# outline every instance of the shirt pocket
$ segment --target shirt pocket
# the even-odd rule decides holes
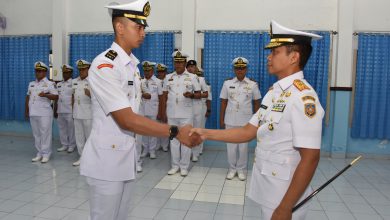
[[[275,154],[277,155],[264,156],[260,156],[261,161],[260,162],[261,166],[260,168],[258,167],[261,172],[261,174],[269,177],[277,179],[286,181],[290,180],[291,169],[291,165],[287,163],[287,159],[282,156],[284,155],[279,155]]]
[[[130,139],[130,137],[119,136],[109,135],[105,135],[104,138],[100,139],[96,144],[97,148],[101,149],[102,150],[121,151],[131,150],[130,149],[133,142]]]

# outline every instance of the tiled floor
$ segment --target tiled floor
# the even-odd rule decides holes
[[[237,180],[227,181],[225,177],[227,171],[226,152],[209,150],[200,157],[200,162],[195,163],[187,177],[183,178],[178,175],[169,176],[165,175],[169,167],[169,153],[159,152],[158,159],[152,160],[146,159],[144,165],[144,172],[139,174],[135,184],[135,189],[128,220],[161,219],[168,220],[183,219],[187,220],[227,219],[235,220],[240,219],[245,220],[258,219],[261,214],[257,205],[245,196],[248,183]],[[31,138],[11,137],[0,136],[0,220],[17,220],[32,219],[36,220],[55,219],[84,220],[88,219],[88,188],[83,177],[79,177],[78,168],[71,167],[71,163],[77,159],[77,154],[55,153],[49,163],[43,164],[29,162],[35,153]],[[390,219],[390,160],[380,160],[364,159],[331,184],[313,199],[307,219],[322,220],[322,219],[339,220],[357,219],[361,220]],[[321,162],[311,185],[316,188],[344,167],[351,160],[321,158]],[[58,142],[53,144],[58,147]]]

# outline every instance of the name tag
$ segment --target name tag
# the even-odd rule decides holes
[[[228,88],[234,89],[235,87],[236,86],[231,86]]]
[[[272,110],[272,111],[279,112],[283,112],[285,108],[286,104],[274,104]]]
[[[268,107],[262,104],[261,104],[260,108],[262,108],[266,110]]]
[[[173,79],[169,79],[168,81],[173,81]]]
[[[133,81],[128,81],[128,85],[133,85]]]

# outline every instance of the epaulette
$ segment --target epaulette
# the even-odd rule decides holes
[[[232,77],[225,79],[225,81],[230,80],[231,80],[235,77]]]
[[[269,90],[273,90],[273,86],[271,86],[268,90],[271,91]]]
[[[110,50],[105,54],[105,58],[106,57],[113,61],[117,56],[118,55],[116,51],[112,50]]]
[[[306,89],[310,90],[310,88],[302,81],[298,79],[295,79],[293,83],[296,88],[300,91],[302,91]]]

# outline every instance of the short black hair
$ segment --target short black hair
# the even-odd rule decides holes
[[[299,66],[301,70],[303,70],[307,63],[310,57],[312,50],[312,46],[309,44],[294,44],[292,45],[286,45],[287,51],[288,54],[294,51],[299,53],[300,55]]]

